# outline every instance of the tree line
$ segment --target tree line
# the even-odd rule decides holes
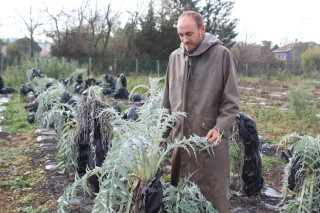
[[[79,7],[68,11],[64,9],[54,14],[46,4],[37,13],[30,7],[30,17],[20,17],[24,26],[28,30],[29,48],[30,46],[29,56],[32,58],[34,54],[38,50],[34,40],[35,35],[38,30],[42,29],[41,33],[52,40],[51,55],[61,57],[82,56],[116,58],[137,58],[166,60],[171,52],[179,46],[180,42],[176,28],[177,20],[182,11],[191,10],[197,11],[203,14],[207,31],[215,35],[228,46],[232,46],[235,42],[234,40],[237,35],[235,28],[239,19],[230,20],[230,16],[234,3],[233,1],[215,0],[162,0],[150,1],[148,5],[147,12],[142,11],[142,4],[137,6],[135,10],[123,12],[119,10],[115,10],[111,1],[104,7],[100,7],[92,0],[85,0]],[[128,15],[128,19],[123,25],[120,18],[124,15]],[[39,18],[39,12],[43,18]],[[46,23],[40,20],[47,20]],[[45,23],[46,27],[42,28]]]
[[[235,29],[239,20],[230,18],[235,1],[215,0],[158,0],[149,2],[146,13],[143,9],[143,4],[138,3],[135,9],[124,12],[114,7],[111,0],[105,7],[99,7],[94,0],[83,0],[79,6],[71,10],[64,9],[54,13],[46,4],[37,11],[30,7],[30,17],[24,17],[19,14],[22,24],[29,34],[13,43],[7,45],[7,62],[12,63],[26,54],[32,59],[42,49],[34,39],[35,35],[41,33],[52,41],[50,56],[63,57],[89,57],[113,59],[125,59],[136,58],[150,60],[168,60],[170,53],[178,47],[180,43],[176,28],[178,16],[184,11],[189,10],[197,11],[203,14],[206,31],[215,35],[229,48],[239,62],[278,63],[272,52],[279,45],[273,45],[271,41],[264,41],[260,44],[250,42],[249,36],[245,35],[244,40],[236,42],[235,39],[238,34]],[[313,42],[301,43],[301,62],[307,66],[320,64],[317,58],[319,50],[312,50],[319,47]],[[298,43],[292,47],[293,62],[297,62],[298,54]],[[129,18],[122,24],[121,19],[125,15]],[[0,45],[4,42],[0,38]],[[303,55],[308,49],[308,54]]]

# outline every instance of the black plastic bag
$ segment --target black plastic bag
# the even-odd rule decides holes
[[[118,78],[120,78],[122,87],[126,87],[127,85],[127,83],[126,76],[122,73],[118,75]]]
[[[258,137],[259,139],[259,148],[260,152],[266,155],[269,155],[269,150],[265,140],[262,138],[263,137],[259,135]]]
[[[255,121],[249,116],[243,113],[239,112],[237,117],[237,121],[239,128],[239,135],[241,138],[245,147],[244,154],[245,154],[244,159],[244,163],[242,173],[242,179],[244,183],[243,189],[248,196],[253,196],[258,194],[264,185],[264,180],[262,176],[262,164],[260,155],[259,150],[259,138],[257,130]]]
[[[83,79],[82,74],[78,74],[76,80],[76,81],[78,84],[82,84],[83,83]]]
[[[295,191],[294,190],[296,186],[296,181],[295,177],[297,172],[301,167],[301,162],[299,161],[300,157],[293,159],[292,165],[290,169],[290,174],[288,178],[288,188],[293,191]],[[295,143],[285,150],[281,152],[282,158],[284,158],[286,160],[287,164],[293,156],[294,149]]]
[[[141,193],[142,202],[145,208],[146,212],[147,213],[158,213],[163,203],[162,201],[163,199],[163,188],[160,179],[162,175],[162,170],[159,168],[155,177],[142,188]]]
[[[2,76],[0,74],[0,89],[4,88],[4,82]]]
[[[102,89],[103,94],[106,95],[111,94],[115,91],[114,90],[105,86],[103,86]]]
[[[75,85],[75,92],[79,94],[82,94],[83,93],[85,89],[81,84],[77,83]]]
[[[78,157],[78,166],[77,170],[81,178],[86,172],[87,167],[91,170],[95,168],[95,166],[101,166],[105,158],[105,156],[109,149],[109,147],[103,145],[103,142],[101,139],[101,135],[99,131],[100,127],[98,125],[95,131],[94,136],[95,138],[93,144],[96,150],[92,151],[90,144],[90,138],[86,137],[82,134],[79,139],[78,144],[80,153]],[[94,176],[89,177],[89,181],[90,185],[94,192],[98,193],[99,191],[99,180],[97,175],[92,175]],[[105,145],[106,144],[110,145],[110,141],[106,141]],[[94,154],[95,152],[95,160],[94,157],[93,152]]]
[[[31,90],[32,92],[32,90],[28,83],[24,83],[20,91],[21,93],[21,95],[26,96]]]
[[[86,89],[90,87],[90,86],[94,86],[96,82],[96,81],[93,77],[89,76],[90,77],[86,80],[85,81],[85,87]]]
[[[30,112],[28,115],[27,119],[28,123],[34,123],[35,119],[35,112]]]
[[[34,68],[33,68],[32,72],[32,76],[33,78],[37,77],[41,77],[39,78],[43,77],[44,77],[44,76],[41,71],[42,70],[38,70]]]
[[[139,94],[133,94],[130,96],[130,100],[134,102],[138,102],[144,100],[145,98]]]
[[[288,148],[282,151],[281,154],[282,158],[284,158],[286,160],[287,164],[292,157],[293,157],[294,145],[294,144],[292,145]]]
[[[109,88],[114,89],[115,89],[116,82],[116,78],[115,78],[110,74],[105,74],[104,79],[105,77],[106,82],[109,83]]]
[[[114,98],[117,99],[128,99],[129,94],[128,90],[124,87],[122,87],[117,91],[116,92],[114,95]]]
[[[18,92],[15,88],[9,87],[5,87],[1,89],[0,90],[0,94],[10,94]]]
[[[61,96],[60,101],[60,103],[68,103],[68,102],[72,97],[69,92],[65,91]]]
[[[119,102],[115,101],[112,103],[112,108],[116,110],[120,116],[121,110],[121,109],[119,105],[117,103]]]
[[[299,157],[295,159],[290,169],[290,174],[288,178],[288,188],[293,191],[294,191],[294,190],[296,186],[296,177],[295,179],[296,174],[300,169],[302,166],[300,160],[299,162],[300,158],[301,157]]]
[[[262,167],[260,155],[259,150],[257,150],[251,155],[245,155],[244,160],[244,164],[242,174],[242,178],[244,182],[244,184],[243,189],[248,196],[254,196],[258,194],[263,187],[264,185],[264,179],[261,174],[262,172]]]
[[[139,116],[138,115],[137,111],[135,106],[133,106],[129,108],[122,112],[121,117],[123,119],[128,120],[137,121]]]

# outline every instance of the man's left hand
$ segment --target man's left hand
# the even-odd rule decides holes
[[[217,130],[213,128],[214,129],[211,129],[208,133],[206,137],[206,139],[208,143],[212,143],[216,141],[218,139],[219,135],[219,134],[218,130]],[[221,141],[220,139],[214,147],[218,147],[220,145]]]

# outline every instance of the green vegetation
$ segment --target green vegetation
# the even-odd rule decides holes
[[[70,77],[71,73],[80,68],[88,67],[85,64],[81,66],[75,61],[71,61],[69,62],[65,59],[60,59],[53,57],[50,61],[44,60],[35,61],[27,59],[21,59],[22,63],[17,63],[14,65],[7,67],[3,76],[4,82],[5,85],[19,89],[24,83],[28,82],[28,75],[27,77],[26,72],[34,68],[39,70],[48,77],[58,79],[64,77]]]
[[[320,48],[318,47],[312,47],[310,46],[306,51],[305,50],[301,56],[301,61],[304,73],[310,73],[310,72],[319,70],[320,66]]]
[[[140,76],[129,76],[127,77],[127,81],[128,83],[127,88],[129,92],[130,93],[134,87],[141,85],[148,85],[150,84],[149,79],[149,77],[156,78],[157,78],[156,75],[142,76],[138,75]],[[139,94],[145,95],[149,90],[149,88],[145,87],[142,87],[135,89],[134,93]],[[163,80],[158,83],[158,88],[163,88],[164,84],[164,80]]]
[[[33,208],[32,206],[28,206],[30,207],[20,208],[20,210],[26,213],[49,213],[48,209],[45,207],[40,206],[36,208]]]
[[[33,204],[38,199],[34,193],[29,193],[31,187],[35,186],[40,182],[45,180],[44,172],[39,168],[34,168],[32,164],[32,158],[25,154],[33,151],[34,145],[29,133],[21,133],[20,131],[18,140],[12,137],[7,138],[9,144],[0,144],[0,170],[1,174],[0,183],[0,189],[3,195],[10,195],[10,197],[0,197],[6,199],[1,201],[0,212],[14,212],[18,209],[14,209],[16,205],[23,206]],[[45,208],[38,207],[38,210],[42,209],[44,211],[33,211],[36,212],[44,212]],[[25,212],[33,212],[31,211],[22,211]],[[1,205],[6,204],[5,207]],[[25,140],[21,140],[22,137]]]
[[[17,40],[7,45],[6,52],[6,58],[8,62],[10,65],[18,61],[22,60],[23,57],[27,57],[30,56],[30,49],[31,41],[29,38],[25,37],[23,38],[17,39]],[[37,42],[33,41],[32,44],[33,50],[34,52],[33,53],[39,54],[41,50],[41,48]]]
[[[277,157],[273,157],[261,154],[262,166],[264,168],[270,168],[276,165],[283,164],[284,162],[285,161]]]
[[[288,133],[295,132],[312,136],[314,141],[319,132],[318,126],[320,118],[315,116],[316,108],[310,95],[306,91],[320,88],[319,84],[313,82],[315,76],[296,76],[281,73],[270,77],[264,76],[251,78],[242,76],[238,78],[240,84],[256,88],[274,86],[285,88],[289,91],[287,96],[288,110],[280,110],[273,106],[265,107],[255,104],[240,103],[240,111],[249,115],[256,121],[258,133],[266,140],[276,145],[288,146],[296,141],[288,141],[281,143],[281,138]],[[123,156],[113,150],[109,151],[112,155],[99,170],[94,170],[82,179],[76,181],[75,186],[95,172],[107,176],[107,171],[120,174],[127,178],[133,174],[136,179],[146,180],[155,173],[156,169],[160,162],[168,162],[168,158],[164,156],[160,147],[150,147],[150,143],[157,142],[159,134],[149,135],[154,131],[160,131],[154,124],[159,112],[151,111],[159,107],[160,95],[153,104],[145,105],[149,117],[142,118],[141,123],[148,127],[139,127],[131,122],[126,122],[121,132],[125,132],[129,135],[113,134],[113,138],[116,143],[114,150],[118,146],[123,149]],[[19,190],[33,186],[35,177],[41,180],[41,173],[37,174],[32,173],[27,177],[16,171],[16,167],[20,164],[18,158],[25,163],[29,159],[21,154],[31,150],[26,148],[7,148],[12,142],[8,139],[1,139],[0,144],[0,172],[4,172],[4,168],[9,168],[10,179],[6,177],[0,181],[0,187],[6,190]],[[14,93],[9,103],[4,105],[8,108],[4,112],[5,119],[2,124],[5,131],[12,134],[33,132],[37,125],[27,123],[26,99]],[[145,76],[133,76],[127,76],[128,91],[144,95],[154,95],[152,91],[153,87],[141,86],[156,83],[161,91],[164,82],[164,78],[158,78],[156,82],[152,82],[152,78]],[[71,65],[63,61],[55,60],[50,66],[51,72],[46,72],[49,68],[44,67],[44,73],[48,76],[68,77],[77,70],[77,64]],[[58,158],[62,165],[62,170],[67,171],[69,167],[74,166],[74,157],[70,154],[74,148],[71,144],[59,144],[60,151]],[[4,76],[5,84],[7,79],[14,85],[21,85],[28,77],[26,73],[18,70],[19,66],[8,67]],[[262,163],[264,168],[270,168],[275,165],[284,163],[281,159],[262,155]],[[62,90],[56,95],[50,93],[55,91],[48,90],[38,97],[46,102],[57,101],[61,94]],[[134,193],[135,188],[132,184],[139,184],[128,179],[127,188],[118,196],[123,196],[125,200]],[[123,142],[130,147],[139,147],[149,152],[131,153],[136,161],[130,159],[130,153],[126,155],[126,151]],[[51,117],[43,111],[38,115],[45,119],[43,123],[58,125],[59,121],[49,119],[57,119],[59,116]],[[61,141],[72,141],[72,132],[63,131],[70,127],[67,126],[59,131]],[[47,212],[45,208],[40,207],[36,208],[30,206],[20,210],[27,212]],[[246,90],[240,98],[251,99],[255,97],[252,90]],[[22,197],[14,202],[28,205],[33,197]],[[108,181],[119,184],[117,177],[107,177],[102,184],[108,185]],[[28,71],[34,66],[33,62],[28,61],[20,66]],[[119,159],[120,164],[115,168],[109,169],[115,159]],[[129,107],[122,103],[118,103],[121,112]],[[235,155],[240,148],[235,146],[231,150],[231,155]],[[36,82],[33,79],[32,83],[42,88],[45,82]],[[56,70],[62,70],[69,66],[74,67],[65,73]],[[153,165],[149,172],[141,169],[148,167],[143,164]],[[98,203],[104,199],[102,192],[97,198]],[[168,184],[170,175],[166,175],[164,182]],[[110,196],[118,190],[112,188],[113,192],[108,192]],[[59,113],[58,107],[53,109],[54,113]],[[74,125],[73,120],[65,125]],[[126,163],[132,166],[121,168]],[[232,167],[232,171],[236,171],[237,167]],[[144,138],[138,137],[143,132]],[[35,144],[28,144],[32,149]],[[22,169],[26,172],[30,167]],[[94,208],[98,209],[102,206],[98,205]],[[139,165],[135,168],[132,163]],[[153,157],[149,162],[149,156]],[[153,153],[161,153],[159,155]]]
[[[12,134],[19,132],[25,132],[32,131],[35,129],[35,125],[33,124],[28,123],[27,119],[28,113],[24,107],[28,105],[21,99],[20,99],[19,95],[16,94],[11,96],[11,99],[9,103],[6,103],[2,105],[6,106],[6,110],[4,112],[5,119],[2,125],[3,125],[4,130],[9,133]]]
[[[134,208],[135,211],[142,212],[140,208],[142,201],[137,195],[141,193],[140,190],[150,182],[158,173],[161,162],[172,149],[179,147],[195,154],[196,150],[195,147],[200,147],[207,150],[211,153],[213,144],[208,144],[204,138],[194,135],[188,138],[184,138],[180,141],[176,140],[166,146],[161,146],[163,141],[162,136],[172,124],[186,114],[178,111],[170,113],[168,109],[160,108],[162,94],[157,86],[161,78],[154,79],[149,77],[149,87],[144,86],[148,91],[149,97],[139,110],[139,122],[134,122],[122,119],[114,109],[105,107],[101,110],[96,106],[92,109],[89,107],[80,107],[76,117],[78,125],[78,129],[85,129],[91,135],[90,131],[95,131],[94,126],[89,126],[91,122],[88,116],[97,118],[100,124],[105,130],[100,132],[102,137],[108,138],[110,134],[111,125],[116,127],[116,131],[113,132],[112,145],[101,166],[94,168],[86,173],[81,179],[76,178],[75,183],[68,187],[59,200],[59,211],[64,212],[63,207],[72,196],[75,196],[74,192],[79,184],[86,190],[88,178],[93,175],[98,175],[100,182],[100,189],[96,196],[93,212],[120,212]],[[174,208],[179,209],[180,203],[184,203],[184,207],[191,208],[199,203],[199,205],[206,204],[208,212],[214,212],[206,200],[201,194],[197,186],[193,184],[189,188],[183,183],[175,193],[179,194],[180,190],[184,191],[182,196],[168,202],[168,209]],[[97,87],[90,87],[88,94],[91,96],[86,99],[96,103],[101,101]],[[190,197],[193,192],[199,200]],[[90,102],[88,106],[94,106]],[[94,110],[98,110],[98,116]],[[175,196],[170,194],[172,198]],[[134,207],[130,206],[134,203]]]
[[[295,122],[295,132],[303,134],[306,134],[310,132],[310,129],[315,129],[318,127],[319,123],[319,118],[315,116],[317,112],[317,109],[316,104],[311,102],[312,97],[309,95],[304,91],[292,91],[289,95],[289,103],[291,115],[291,117]],[[319,131],[313,133],[319,133]]]
[[[288,188],[288,179],[291,174],[291,170],[292,166],[296,164],[299,165],[295,174],[294,189],[289,191],[295,195],[293,200],[289,200],[282,208],[282,211],[287,213],[298,212],[296,213],[312,212],[319,209],[320,202],[319,197],[320,193],[319,184],[320,184],[319,173],[320,158],[319,154],[320,146],[320,135],[314,138],[306,135],[302,136],[296,133],[292,133],[294,134],[289,134],[283,137],[281,141],[283,144],[289,140],[299,140],[295,144],[293,155],[285,169],[284,182],[282,191],[286,196]]]

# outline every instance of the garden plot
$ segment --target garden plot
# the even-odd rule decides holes
[[[270,106],[275,107],[282,110],[286,110],[289,108],[288,103],[288,96],[290,95],[290,91],[294,91],[294,85],[292,89],[287,86],[282,85],[268,85],[268,83],[264,83],[263,85],[255,84],[241,83],[240,81],[239,85],[240,101],[241,103],[258,104],[265,107]],[[312,98],[309,102],[316,104],[318,109],[316,114],[320,114],[320,91],[319,93],[320,85],[320,81],[312,81],[314,88],[309,88],[305,90],[306,94]],[[299,87],[297,83],[293,84],[297,84],[297,88]]]
[[[54,130],[49,134],[43,131],[38,132],[29,136],[12,136],[5,134],[2,135],[10,142],[10,146],[26,146],[30,145],[30,138],[32,138],[33,144],[39,144],[35,150],[23,152],[32,159],[31,161],[34,171],[40,168],[39,172],[44,178],[39,179],[42,180],[32,185],[28,190],[24,190],[21,194],[37,194],[37,197],[30,198],[27,202],[11,202],[13,207],[12,212],[14,211],[14,207],[19,208],[32,206],[34,210],[40,206],[46,206],[50,212],[54,212],[57,208],[57,200],[63,193],[68,186],[74,182],[74,177],[65,174],[61,174],[53,165],[57,163],[53,157],[58,150],[56,146],[58,142],[54,136]],[[231,191],[230,206],[230,212],[277,212],[274,208],[280,201],[279,193],[282,185],[284,168],[286,164],[284,161],[280,161],[277,165],[263,168],[263,174],[266,184],[261,193],[257,196],[249,197],[242,193]],[[260,103],[264,102],[266,106],[288,107],[288,101],[285,96],[286,90],[282,88],[278,90],[274,88],[274,95],[264,92],[258,88],[249,90],[253,93],[248,93],[246,89],[239,88],[243,104],[250,101],[253,103]],[[95,197],[90,188],[91,195],[84,195],[82,189],[78,187],[77,196],[69,200],[69,204],[66,208],[66,212],[91,212],[94,204]],[[281,148],[277,153],[276,151],[277,146],[268,142],[270,157],[280,159]],[[126,101],[120,101],[132,105],[139,107],[137,103]],[[162,168],[168,172],[170,166],[168,163]],[[3,196],[1,200],[11,201]],[[0,143],[0,147],[8,147]],[[24,139],[29,137],[29,141]],[[252,98],[256,95],[257,98]],[[53,167],[48,168],[48,165]],[[14,190],[18,191],[16,187]],[[3,190],[3,186],[0,189]],[[7,193],[2,194],[7,195]]]

